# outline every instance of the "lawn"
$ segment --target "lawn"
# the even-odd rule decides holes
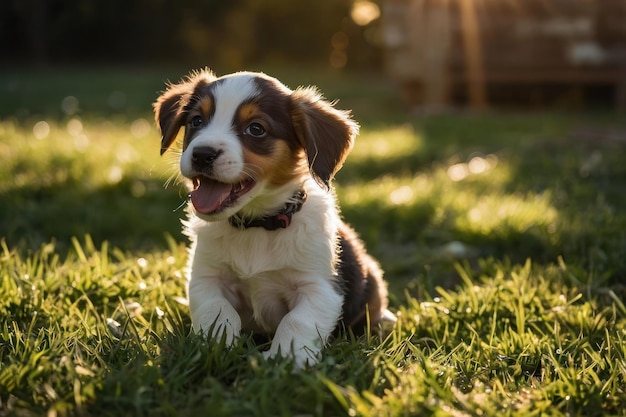
[[[353,224],[386,271],[392,308],[400,319],[390,334],[339,337],[329,345],[320,364],[296,374],[288,361],[264,361],[261,347],[245,336],[232,350],[192,334],[184,294],[185,240],[179,231],[185,194],[172,178],[175,168],[172,156],[159,157],[159,134],[153,126],[150,105],[167,79],[176,80],[184,71],[92,70],[0,72],[0,408],[1,416],[199,416],[210,416],[585,415],[626,415],[626,133],[624,117],[604,110],[581,113],[492,111],[478,116],[462,112],[423,118],[405,112],[390,86],[369,75],[289,71],[277,72],[290,85],[316,83],[343,108],[352,108],[363,129],[356,146],[335,183],[345,219]]]

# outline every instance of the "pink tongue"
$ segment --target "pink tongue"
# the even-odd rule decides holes
[[[208,179],[202,178],[198,187],[198,188],[191,192],[191,200],[194,207],[197,211],[203,214],[209,214],[215,212],[229,195],[233,186]]]

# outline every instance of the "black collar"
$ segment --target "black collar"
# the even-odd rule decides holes
[[[292,198],[288,201],[278,213],[269,216],[256,218],[242,218],[236,214],[228,219],[230,224],[234,227],[242,229],[257,227],[261,227],[267,230],[275,230],[288,227],[291,223],[292,215],[300,211],[307,197],[306,192],[302,189],[293,194]]]

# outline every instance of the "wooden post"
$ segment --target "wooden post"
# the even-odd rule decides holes
[[[459,0],[461,19],[463,45],[465,61],[465,65],[468,93],[471,107],[480,110],[485,108],[487,104],[483,56],[480,34],[480,29],[476,13],[475,0]]]

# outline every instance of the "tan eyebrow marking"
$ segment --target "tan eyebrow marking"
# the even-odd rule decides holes
[[[207,118],[212,114],[213,106],[213,100],[209,97],[202,97],[199,102],[199,109],[204,117]]]
[[[251,119],[261,114],[260,109],[257,104],[251,103],[245,103],[239,108],[238,113],[239,121],[246,121]]]

